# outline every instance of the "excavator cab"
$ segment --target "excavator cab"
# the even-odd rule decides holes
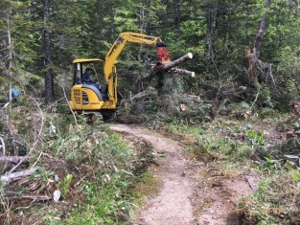
[[[100,89],[96,86],[92,84],[86,84],[82,82],[82,76],[84,72],[84,68],[88,65],[96,63],[103,63],[103,60],[99,59],[77,59],[73,61],[74,70],[73,79],[73,86],[71,90],[71,99],[69,102],[70,105],[73,111],[100,111],[104,103],[105,98],[105,94],[102,93]]]

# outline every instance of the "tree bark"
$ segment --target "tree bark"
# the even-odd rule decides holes
[[[180,1],[178,0],[174,0],[173,5],[174,3],[174,24],[176,32],[176,41],[179,42],[180,40],[180,15],[181,17],[180,12]]]
[[[161,71],[166,72],[172,68],[174,68],[176,66],[193,58],[193,54],[191,53],[187,53],[187,54],[167,64],[160,68],[161,67],[157,67],[156,70],[157,72]]]
[[[266,19],[268,12],[266,11],[263,16],[261,21],[260,26],[256,35],[253,45],[253,50],[255,47],[256,52],[258,52],[260,46],[263,38],[263,34],[265,30]],[[264,8],[269,8],[271,4],[271,0],[266,0],[266,2]]]
[[[11,48],[10,48],[12,44],[11,35],[10,17],[10,13],[8,9],[5,15],[6,17],[7,30],[7,34],[8,54],[8,75],[11,76],[12,76],[12,70],[11,72],[12,64],[12,52]],[[12,101],[12,91],[11,93],[12,84],[10,84],[9,89],[9,101]]]
[[[266,19],[268,14],[267,10],[264,14],[260,23],[260,26],[258,30],[254,40],[252,49],[251,49],[247,47],[245,51],[245,56],[248,63],[248,70],[249,84],[253,82],[254,86],[258,91],[260,89],[260,85],[256,76],[255,73],[260,61],[257,56],[257,53],[261,44],[263,38],[263,34],[265,30]],[[264,8],[269,8],[271,4],[271,0],[266,0]]]
[[[44,65],[46,69],[45,76],[45,91],[46,99],[49,103],[53,98],[54,94],[53,81],[53,75],[50,67],[51,65],[51,42],[50,33],[48,29],[48,28],[45,27],[43,32],[44,36],[45,53],[44,58]],[[49,0],[44,0],[43,3],[44,3],[43,7],[44,13],[44,23],[46,24],[48,20],[49,16]]]

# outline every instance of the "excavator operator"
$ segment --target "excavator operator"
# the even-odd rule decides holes
[[[90,77],[93,73],[93,69],[91,68],[86,68],[86,72],[82,74],[82,82],[85,84],[91,84],[97,87],[100,91],[101,92],[102,92],[102,88],[99,82],[94,82]]]

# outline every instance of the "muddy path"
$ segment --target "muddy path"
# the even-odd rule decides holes
[[[158,192],[155,196],[149,196],[137,214],[137,218],[134,219],[134,224],[139,225],[219,225],[225,224],[232,225],[237,225],[242,224],[237,211],[237,202],[240,197],[245,194],[252,193],[247,180],[243,175],[239,174],[228,176],[222,171],[216,169],[216,159],[209,162],[201,160],[201,156],[194,158],[188,157],[184,145],[180,144],[179,140],[175,140],[145,128],[129,125],[115,124],[110,127],[116,131],[122,133],[124,138],[130,140],[135,137],[143,139],[151,144],[155,152],[159,153],[160,157],[156,157],[157,165],[150,171],[161,180],[162,184]]]

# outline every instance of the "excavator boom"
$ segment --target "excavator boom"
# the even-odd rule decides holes
[[[117,98],[116,94],[117,94],[117,74],[115,65],[116,61],[123,49],[127,43],[128,42],[142,44],[151,45],[155,45],[159,42],[163,41],[158,37],[148,35],[144,34],[128,32],[123,32],[125,33],[121,33],[110,49],[106,55],[103,67],[105,80],[108,85],[108,88],[109,100],[115,102],[113,103],[114,105]]]
[[[104,74],[106,82],[108,82],[110,74],[115,71],[113,69],[117,59],[125,46],[128,42],[150,45],[156,45],[157,42],[162,42],[162,40],[158,37],[143,34],[137,33],[128,32],[124,32],[119,35],[118,39],[114,42],[112,46],[108,52],[105,57],[104,68]]]

